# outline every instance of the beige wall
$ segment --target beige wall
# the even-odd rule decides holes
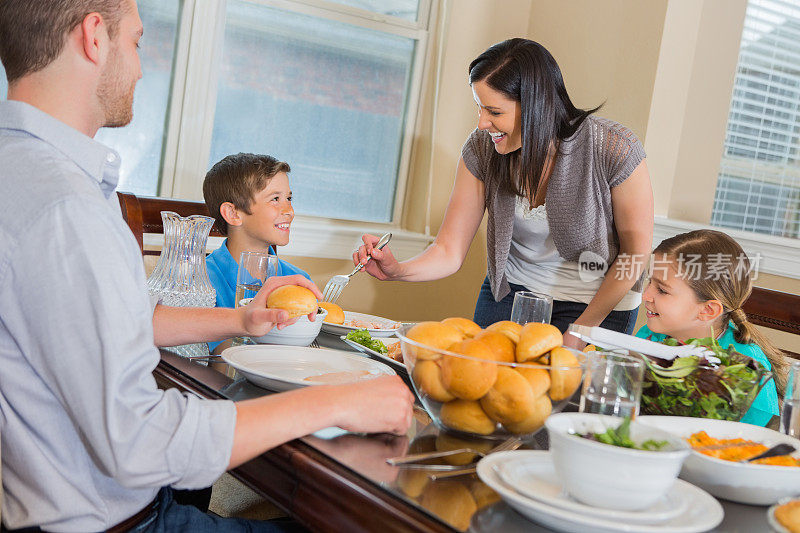
[[[617,121],[632,129],[644,142],[647,132],[647,125],[664,21],[667,0],[650,0],[643,2],[636,0],[572,0],[568,2],[554,2],[550,0],[532,0],[528,37],[539,42],[549,50],[560,65],[567,89],[575,105],[584,108],[594,107],[605,102],[598,114]]]

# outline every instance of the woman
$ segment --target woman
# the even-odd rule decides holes
[[[481,327],[510,317],[514,293],[524,289],[553,296],[552,323],[564,331],[569,324],[598,325],[631,334],[641,299],[641,274],[651,246],[653,222],[652,191],[642,145],[631,131],[616,123],[575,107],[567,94],[558,65],[548,51],[537,42],[516,38],[492,46],[469,65],[469,80],[478,109],[478,126],[465,142],[457,168],[455,183],[441,229],[432,245],[415,258],[399,263],[388,248],[373,250],[377,238],[368,234],[352,259],[357,263],[373,255],[365,270],[378,279],[421,281],[443,278],[459,270],[484,214],[488,209],[488,274],[479,292],[474,319]],[[608,265],[604,275],[578,266],[590,260]]]

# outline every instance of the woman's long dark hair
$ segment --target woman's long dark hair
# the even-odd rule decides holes
[[[492,150],[489,165],[488,187],[497,184],[501,189],[533,200],[541,176],[545,168],[549,148],[574,134],[586,117],[600,108],[584,110],[575,107],[571,101],[565,87],[560,69],[553,57],[544,47],[535,41],[519,38],[514,38],[493,45],[469,64],[469,80],[471,85],[478,81],[485,81],[489,87],[521,103],[522,149],[504,156]]]

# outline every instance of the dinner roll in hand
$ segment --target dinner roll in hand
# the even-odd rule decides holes
[[[288,312],[290,318],[295,318],[317,312],[319,302],[313,292],[307,288],[295,285],[284,285],[272,291],[267,298],[267,307],[270,308],[282,309]]]

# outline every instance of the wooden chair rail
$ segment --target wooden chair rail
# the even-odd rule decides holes
[[[172,211],[183,217],[193,215],[201,215],[210,216],[205,203],[198,202],[165,198],[137,196],[131,193],[117,192],[123,216],[137,240],[143,255],[159,255],[159,251],[144,250],[143,243],[143,234],[148,233],[163,233],[163,225],[161,215],[161,211]],[[215,236],[224,236],[215,223],[211,230],[210,235]]]

